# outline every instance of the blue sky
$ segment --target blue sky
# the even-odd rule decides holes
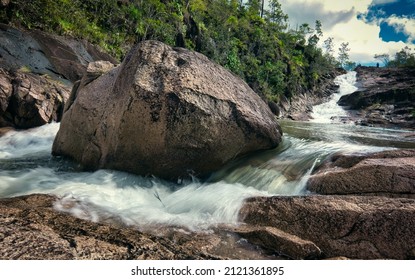
[[[408,45],[415,53],[415,0],[280,0],[283,11],[288,14],[290,21],[290,26],[293,28],[304,23],[309,23],[312,27],[317,19],[322,22],[324,36],[323,40],[328,37],[334,37],[336,51],[342,42],[348,42],[351,49],[350,54],[350,59],[358,63],[366,64],[375,62],[374,54],[388,53],[392,56],[398,51]]]

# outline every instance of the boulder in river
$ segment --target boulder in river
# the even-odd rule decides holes
[[[173,48],[156,41],[145,41],[133,48],[120,66],[97,78],[93,81],[78,88],[72,105],[67,108],[53,146],[53,154],[71,157],[88,169],[107,168],[121,170],[143,175],[150,174],[169,179],[187,176],[191,173],[202,176],[216,170],[233,159],[255,151],[275,148],[281,140],[281,130],[273,114],[257,94],[243,81],[225,69],[207,59],[204,55],[181,48]]]
[[[321,166],[318,169],[309,179],[307,183],[307,190],[321,194],[336,194],[343,195],[347,194],[366,195],[377,195],[395,197],[408,197],[415,198],[415,149],[407,150],[393,150],[374,153],[370,154],[334,155]]]

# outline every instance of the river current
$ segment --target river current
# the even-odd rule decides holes
[[[249,197],[258,196],[287,195],[285,196],[306,195],[305,183],[312,170],[328,156],[337,152],[350,153],[365,153],[390,149],[415,148],[414,139],[408,137],[413,131],[386,129],[357,126],[352,123],[342,123],[343,116],[347,116],[347,112],[337,105],[337,100],[343,95],[355,91],[356,73],[350,72],[335,79],[341,88],[327,103],[314,107],[313,120],[308,122],[280,121],[284,134],[283,141],[278,148],[241,159],[228,165],[214,174],[206,181],[201,182],[195,178],[178,184],[164,181],[153,177],[143,177],[117,171],[101,170],[94,172],[82,172],[77,165],[63,159],[51,157],[51,146],[60,124],[54,123],[30,130],[10,132],[0,138],[0,197],[11,197],[36,193],[53,194],[59,197],[54,206],[58,210],[68,212],[78,217],[98,222],[109,220],[143,229],[148,226],[163,225],[183,226],[193,230],[206,229],[211,226],[224,223],[232,224],[237,222],[238,212],[244,200]]]

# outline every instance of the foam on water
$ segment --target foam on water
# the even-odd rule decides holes
[[[101,170],[94,172],[78,172],[59,166],[51,166],[51,147],[55,136],[59,128],[59,124],[50,124],[41,127],[24,131],[13,131],[0,138],[0,197],[10,197],[35,193],[54,194],[60,198],[55,205],[56,209],[68,212],[81,218],[99,221],[108,219],[115,220],[127,225],[146,226],[161,224],[183,226],[193,229],[204,229],[219,223],[236,223],[239,209],[244,199],[248,197],[269,194],[251,187],[236,183],[231,184],[224,181],[205,183],[194,180],[190,180],[179,185],[155,178],[147,178],[117,171]]]
[[[206,228],[215,224],[237,222],[238,211],[244,199],[256,195],[267,195],[266,193],[238,184],[229,184],[224,182],[208,183],[202,183],[195,181],[185,183],[179,186],[157,179],[149,179],[117,171],[101,170],[91,173],[84,172],[78,173],[61,173],[48,168],[41,167],[24,172],[0,171],[0,196],[4,197],[38,193],[54,194],[61,198],[55,205],[57,209],[69,212],[81,218],[97,221],[104,219],[118,220],[127,225],[146,226],[160,224],[183,226],[193,229],[200,228]]]
[[[47,124],[38,128],[21,131],[11,131],[7,133],[2,137],[0,137],[0,159],[26,157],[32,155],[41,155],[50,154],[51,146],[56,134],[59,129],[59,123],[50,123],[52,124]]]
[[[339,87],[338,91],[332,95],[329,101],[327,102],[313,107],[313,113],[311,114],[312,118],[311,122],[324,123],[330,123],[334,121],[332,120],[337,120],[347,116],[347,112],[341,107],[337,103],[341,96],[355,92],[358,88],[355,86],[356,82],[356,71],[352,71],[345,74],[339,76],[335,78],[335,82]]]

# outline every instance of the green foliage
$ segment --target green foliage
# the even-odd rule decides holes
[[[350,51],[349,44],[348,42],[342,42],[341,45],[339,49],[338,60],[341,66],[341,67],[346,68],[346,66],[348,62],[349,58],[349,54],[348,52]]]
[[[269,0],[269,10],[264,10],[264,0],[250,0],[246,1],[234,0],[131,0],[127,1],[111,0],[12,0],[7,11],[0,11],[0,21],[61,34],[85,39],[100,46],[121,60],[132,45],[142,40],[155,39],[173,46],[185,47],[202,53],[241,77],[256,91],[271,100],[276,101],[283,95],[289,97],[312,88],[335,67],[332,40],[326,44],[326,54],[316,46],[322,36],[321,21],[316,21],[314,29],[305,23],[297,30],[287,30],[288,17],[282,10],[278,0]]]
[[[412,53],[410,48],[407,46],[395,54],[395,58],[387,62],[386,66],[391,67],[410,67],[415,68],[415,53]]]
[[[375,54],[374,57],[375,59],[380,60],[383,64],[384,66],[388,66],[390,62],[390,58],[389,54],[383,53],[385,54]]]

